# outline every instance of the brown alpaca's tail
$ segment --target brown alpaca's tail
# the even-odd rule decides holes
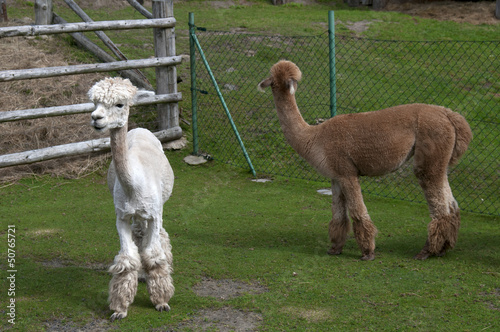
[[[455,145],[449,164],[450,166],[456,164],[464,153],[465,153],[471,140],[473,136],[471,129],[468,123],[465,118],[461,115],[446,108],[446,114],[452,124],[455,128],[456,134],[456,138]]]

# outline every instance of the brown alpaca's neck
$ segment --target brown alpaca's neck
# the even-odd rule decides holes
[[[300,155],[304,157],[305,151],[305,146],[310,138],[311,133],[310,132],[311,126],[305,122],[297,106],[294,95],[287,94],[283,96],[279,96],[275,99],[275,103],[282,130],[287,141]]]
[[[112,155],[113,162],[115,167],[116,175],[118,180],[121,184],[123,188],[127,190],[131,190],[132,186],[131,174],[129,161],[128,156],[128,150],[127,137],[128,127],[126,123],[123,127],[119,128],[115,128],[110,130],[110,143]]]

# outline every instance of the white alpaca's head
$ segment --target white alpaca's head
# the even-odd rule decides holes
[[[90,99],[97,106],[91,115],[91,125],[98,131],[106,131],[110,129],[123,127],[127,123],[129,114],[129,107],[133,104],[134,98],[138,90],[129,80],[118,77],[114,78],[106,78],[98,82],[89,90],[88,95]]]

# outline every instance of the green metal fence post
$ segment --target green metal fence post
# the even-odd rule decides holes
[[[190,66],[191,82],[192,116],[193,145],[193,154],[197,156],[199,152],[198,141],[198,136],[197,113],[197,102],[196,79],[196,64],[195,45],[193,36],[195,33],[194,17],[194,13],[190,12],[189,15],[189,33],[190,55]]]
[[[206,58],[197,38],[194,32],[191,37],[197,49],[211,79],[213,85],[215,89],[230,123],[231,126],[247,162],[254,177],[256,176],[256,172],[242,140],[240,136],[236,126],[234,122],[220,90]]]
[[[329,56],[330,78],[330,112],[331,118],[335,116],[337,111],[336,102],[336,81],[335,58],[335,36],[334,15],[334,11],[329,11],[328,19],[329,26],[328,30],[329,36]]]

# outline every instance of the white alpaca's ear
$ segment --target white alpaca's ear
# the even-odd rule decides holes
[[[289,80],[289,87],[291,96],[292,94],[293,96],[296,91],[297,89],[297,81],[296,81],[292,79]]]
[[[262,92],[266,92],[265,91],[264,89],[270,86],[272,82],[271,78],[268,78],[259,83],[257,87],[258,91]]]

